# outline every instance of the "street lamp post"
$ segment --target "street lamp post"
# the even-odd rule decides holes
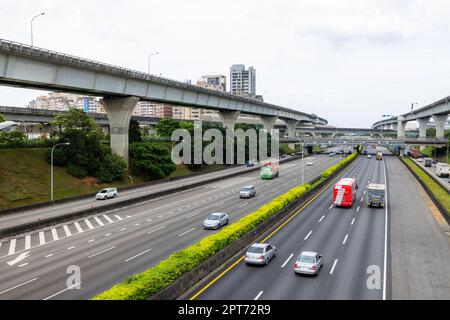
[[[148,74],[150,74],[150,64],[151,58],[152,56],[160,54],[158,53],[160,52],[156,52],[151,54],[150,54],[148,58]]]
[[[45,13],[41,13],[35,16],[31,19],[31,46],[35,45],[33,43],[33,23],[34,19],[40,16],[45,15]]]
[[[54,203],[54,199],[53,195],[54,189],[54,179],[53,162],[53,152],[55,148],[56,147],[60,145],[70,145],[70,143],[59,143],[55,145],[54,145],[51,151],[51,198],[52,206]]]

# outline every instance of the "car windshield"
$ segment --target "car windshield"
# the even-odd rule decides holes
[[[314,257],[310,256],[300,256],[298,260],[299,262],[310,263],[314,263]]]
[[[107,193],[107,190],[103,190],[99,193]]]
[[[210,215],[206,218],[209,220],[219,220],[219,216],[217,215]]]
[[[253,246],[249,248],[248,252],[251,253],[262,253],[264,252],[264,248],[262,247],[255,247]]]
[[[264,172],[271,172],[271,168],[269,167],[264,167],[260,169]]]
[[[246,192],[251,191],[251,188],[243,188],[240,190]]]

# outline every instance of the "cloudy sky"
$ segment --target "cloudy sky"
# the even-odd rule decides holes
[[[0,0],[0,38],[30,44],[30,19],[41,11],[47,14],[36,19],[34,25],[34,45],[146,72],[148,54],[159,50],[159,55],[152,57],[151,72],[182,81],[189,78],[195,81],[205,74],[218,73],[228,75],[230,65],[238,63],[255,66],[257,74],[257,93],[264,96],[265,101],[316,114],[328,119],[331,124],[341,126],[368,127],[384,113],[397,115],[408,111],[413,101],[420,107],[450,95],[450,2],[446,0],[272,0],[189,0],[129,0],[125,1],[81,0],[74,1],[60,0]],[[23,106],[42,92],[30,90],[0,87],[0,105]]]

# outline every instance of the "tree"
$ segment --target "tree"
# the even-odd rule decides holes
[[[426,131],[426,137],[429,138],[435,138],[436,136],[436,129],[434,128],[428,128]]]
[[[142,140],[142,133],[139,124],[140,123],[136,120],[132,119],[130,120],[129,131],[129,143],[137,142],[141,142]]]
[[[1,131],[0,134],[0,143],[7,143],[15,145],[18,145],[26,139],[26,138],[25,134],[20,131],[20,130],[16,128],[16,129],[10,132]]]
[[[0,115],[0,122],[2,122],[6,121],[6,119],[1,113]]]
[[[164,118],[160,120],[156,126],[156,132],[158,136],[163,137],[171,137],[173,131],[181,128],[180,124],[181,123],[171,118]]]
[[[139,143],[134,143],[130,145],[130,155],[132,159],[133,170],[139,174],[143,174],[149,180],[163,179],[169,176],[176,168],[175,164],[172,161],[169,151],[165,148],[157,143],[151,142],[143,142]]]

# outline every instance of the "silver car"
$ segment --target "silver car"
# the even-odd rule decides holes
[[[239,197],[242,198],[250,198],[255,196],[256,194],[256,190],[254,185],[249,185],[244,187],[240,190]]]
[[[294,272],[300,274],[312,274],[318,276],[319,272],[323,265],[323,257],[316,252],[304,251],[300,254],[294,265]]]
[[[229,223],[229,218],[227,214],[223,213],[211,213],[211,214],[207,216],[203,223],[203,228],[206,229],[218,229],[223,226]]]
[[[270,261],[270,260],[276,256],[276,247],[273,246],[269,244],[264,244],[256,243],[251,246],[250,247],[246,253],[244,259],[245,263],[250,264],[267,265]]]
[[[96,194],[96,200],[105,200],[109,198],[116,198],[118,194],[116,188],[106,188],[104,189],[103,189]]]

